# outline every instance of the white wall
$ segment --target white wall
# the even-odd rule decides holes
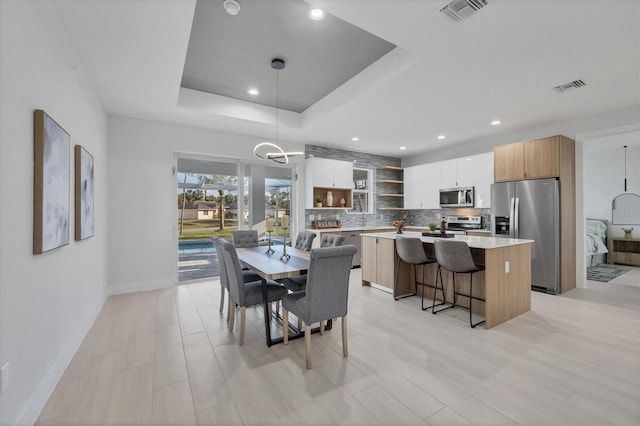
[[[612,200],[618,195],[624,192],[625,163],[624,158],[624,149],[622,144],[616,141],[620,138],[616,135],[586,141],[584,149],[584,186],[585,190],[584,209],[586,217],[606,219],[611,223],[611,212]],[[631,144],[627,149],[627,192],[640,194],[640,146]],[[629,225],[609,225],[608,236],[623,237],[622,227],[629,227]],[[640,231],[640,226],[635,226],[636,230]],[[638,131],[634,135],[640,135]]]
[[[108,125],[109,143],[109,177],[108,224],[110,236],[108,254],[109,259],[108,276],[110,294],[174,286],[177,276],[177,253],[176,178],[173,174],[176,152],[195,153],[214,156],[235,158],[255,162],[253,147],[264,139],[249,136],[144,120],[114,116],[110,116]],[[285,150],[301,150],[300,146],[281,144]]]
[[[0,395],[0,424],[31,424],[49,396],[106,298],[106,251],[107,245],[106,210],[107,188],[106,115],[49,2],[44,1],[4,0],[0,2],[0,309],[0,365],[10,361],[10,380],[8,389]],[[95,237],[75,243],[72,224],[69,245],[37,256],[32,254],[33,194],[33,109],[44,109],[71,135],[71,145],[82,144],[95,157]],[[72,188],[70,194],[71,211],[70,224],[74,223]]]

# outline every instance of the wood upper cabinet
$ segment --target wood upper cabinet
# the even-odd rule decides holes
[[[524,158],[524,144],[520,143],[498,146],[494,147],[494,182],[501,182],[523,180],[525,179]]]
[[[560,175],[560,136],[530,141],[524,143],[524,179],[530,179],[557,177]]]
[[[563,144],[567,146],[573,144],[573,141],[563,136],[555,136],[524,142],[494,147],[494,182],[502,182],[555,177],[561,177],[563,160],[561,153]]]

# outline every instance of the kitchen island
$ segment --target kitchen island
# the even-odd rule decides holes
[[[473,312],[485,316],[487,330],[531,309],[531,245],[534,240],[512,239],[457,235],[453,239],[468,243],[475,262],[485,266],[485,271],[474,276],[474,297],[485,299],[485,302],[473,300]],[[412,269],[403,262],[399,262],[395,246],[395,238],[401,236],[394,232],[362,234],[362,285],[369,285],[388,291],[396,297],[400,297],[425,291],[425,298],[433,299],[433,291],[430,287],[422,286],[422,266],[418,267],[417,277],[413,278]],[[428,256],[434,258],[434,237],[426,237],[417,232],[405,232],[402,236],[419,237]],[[469,294],[469,274],[458,274],[456,278],[456,289],[458,293]],[[447,302],[453,301],[452,274],[443,269]],[[437,264],[426,265],[425,278],[426,283],[434,284]],[[456,297],[457,304],[468,307],[468,297]],[[397,273],[398,277],[398,289],[394,291],[394,284]]]

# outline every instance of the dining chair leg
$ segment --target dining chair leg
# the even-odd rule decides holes
[[[302,322],[300,318],[298,318],[297,323],[298,332],[299,331],[303,330],[302,329]]]
[[[320,335],[324,335],[325,329],[325,323],[324,321],[320,321]]]
[[[229,295],[227,305],[227,315],[226,320],[228,325],[231,319],[232,306],[235,306],[235,304],[232,300],[230,294]]]
[[[348,353],[347,332],[347,319],[346,315],[341,318],[342,333],[342,337],[343,355],[345,358],[348,357]]]
[[[273,317],[272,313],[273,303],[271,302],[269,302],[269,306],[268,313],[269,320],[271,323],[272,319],[272,315]]]
[[[219,312],[222,313],[223,311],[225,300],[225,289],[221,282],[220,287],[221,285],[220,300]]]
[[[306,361],[306,365],[307,369],[311,369],[312,368],[311,359],[311,333],[312,335],[311,326],[306,324],[305,325],[305,345]]]
[[[229,330],[233,331],[235,319],[235,302],[233,302],[230,297],[229,300],[229,312],[228,310],[229,320],[228,322],[229,326]]]
[[[288,322],[288,310],[284,309],[284,306],[282,310],[283,318],[283,344],[286,345],[288,344],[289,331]]]
[[[244,343],[245,332],[246,314],[246,308],[247,307],[244,306],[240,307],[240,330],[239,345],[243,345]]]

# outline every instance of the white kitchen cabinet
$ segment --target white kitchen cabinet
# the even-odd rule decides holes
[[[475,208],[490,208],[491,204],[491,184],[493,183],[494,171],[494,157],[492,152],[481,154],[474,156],[473,178],[475,189]]]
[[[422,175],[422,209],[440,209],[440,204],[439,196],[440,182],[439,177],[441,176],[442,164],[441,162],[423,164]]]
[[[323,199],[323,207],[339,208],[339,201],[344,198],[346,202],[345,208],[352,208],[353,168],[352,162],[313,157],[305,160],[305,172],[306,204],[307,208],[315,208],[315,198],[320,195]],[[327,205],[329,197],[327,195],[328,191],[332,191],[333,201],[332,205]]]
[[[459,187],[466,187],[473,186],[474,182],[474,156],[469,156],[440,162],[440,184],[439,189],[447,189]]]
[[[404,169],[404,209],[435,209],[439,208],[439,195],[441,163],[429,163],[416,166],[408,167]]]
[[[420,209],[422,201],[421,169],[424,165],[418,165],[404,168],[404,209]]]
[[[305,160],[305,165],[306,171],[311,178],[312,187],[335,188],[353,188],[353,164],[350,162],[316,157]]]
[[[482,154],[404,168],[404,191],[405,197],[403,206],[407,209],[440,209],[439,190],[458,187],[475,187],[475,207],[482,208],[490,208],[491,186],[493,182],[493,152]]]
[[[466,156],[468,157],[456,158],[456,187],[469,187],[474,186],[475,181],[474,174],[474,167],[477,156]]]
[[[456,182],[456,161],[455,159],[449,160],[438,162],[440,165],[440,176],[439,182],[438,189],[446,189],[453,188],[458,186]],[[428,163],[431,164],[436,164],[434,163]]]

